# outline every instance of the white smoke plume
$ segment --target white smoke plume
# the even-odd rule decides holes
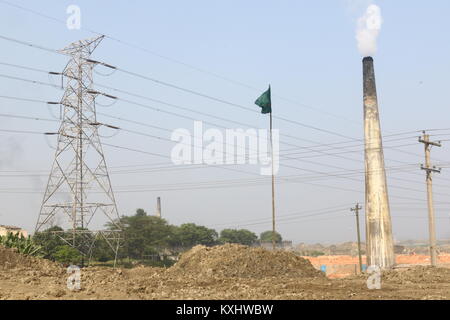
[[[383,21],[380,7],[374,4],[368,6],[366,11],[364,15],[358,19],[357,26],[356,37],[358,44],[358,50],[362,56],[371,56],[375,54],[377,50],[377,39],[380,32]]]
[[[0,168],[10,168],[14,167],[15,163],[23,152],[21,144],[20,144],[15,137],[11,137],[6,139],[0,139]]]

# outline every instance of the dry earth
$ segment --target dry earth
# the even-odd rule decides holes
[[[118,269],[94,267],[83,268],[81,275],[81,290],[75,292],[67,289],[67,276],[66,269],[59,265],[46,260],[23,256],[9,249],[0,248],[0,299],[445,299],[450,300],[450,269],[426,267],[417,267],[399,271],[389,271],[382,275],[382,290],[368,290],[366,284],[367,275],[363,275],[342,279],[328,279],[319,271],[315,270],[309,261],[288,252],[272,252],[259,248],[253,248],[237,245],[225,245],[212,248],[198,246],[183,255],[176,265],[168,269],[144,267],[138,267],[131,269]]]

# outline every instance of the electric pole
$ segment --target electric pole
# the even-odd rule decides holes
[[[353,212],[355,212],[356,219],[357,233],[358,249],[359,263],[359,267],[361,274],[362,272],[362,261],[361,248],[360,233],[359,214],[359,210],[363,209],[362,208],[359,204],[358,202],[355,207],[350,209]]]
[[[99,127],[106,126],[117,130],[119,128],[98,122],[96,112],[96,99],[99,94],[112,98],[116,98],[94,90],[93,72],[96,62],[88,59],[104,37],[100,36],[95,38],[77,41],[60,51],[71,58],[62,73],[55,72],[49,73],[62,76],[65,90],[61,102],[52,104],[60,104],[63,111],[61,115],[61,124],[58,132],[51,132],[45,134],[58,136],[57,147],[36,227],[34,232],[41,232],[47,230],[51,227],[51,221],[57,217],[64,218],[60,231],[52,231],[64,242],[79,250],[82,255],[81,262],[83,266],[85,257],[90,259],[96,240],[103,239],[114,252],[116,259],[119,246],[121,229],[119,222],[120,217],[118,212],[114,195],[99,134]],[[105,217],[111,228],[107,230],[92,230],[87,228],[98,227],[105,224]],[[102,213],[104,219],[98,219]]]
[[[422,164],[421,169],[426,171],[427,193],[428,208],[429,230],[429,240],[431,263],[432,266],[436,266],[437,262],[436,245],[435,223],[434,212],[433,198],[432,189],[432,173],[440,173],[442,169],[438,169],[434,166],[431,166],[430,156],[431,146],[441,147],[441,142],[434,142],[430,141],[429,136],[424,130],[423,132],[423,137],[419,137],[419,142],[424,144],[425,150],[425,166]]]

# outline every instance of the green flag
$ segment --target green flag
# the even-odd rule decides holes
[[[261,113],[264,114],[271,113],[271,90],[269,85],[269,89],[260,96],[255,102],[255,104],[262,108]]]

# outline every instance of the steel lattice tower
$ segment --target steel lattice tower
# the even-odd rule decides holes
[[[95,101],[97,93],[93,88],[93,70],[95,63],[89,59],[92,53],[102,40],[103,36],[96,38],[76,41],[59,52],[72,57],[61,74],[65,83],[65,91],[60,103],[62,110],[62,120],[58,133],[58,139],[55,157],[48,181],[36,227],[35,232],[44,231],[56,223],[66,231],[57,233],[66,242],[77,249],[85,256],[90,256],[96,240],[100,237],[105,239],[117,257],[117,251],[119,246],[120,234],[119,216],[99,136],[98,129],[102,124],[97,122]],[[105,224],[105,215],[113,230],[88,230],[89,227]],[[103,221],[95,222],[97,216],[103,216]]]

